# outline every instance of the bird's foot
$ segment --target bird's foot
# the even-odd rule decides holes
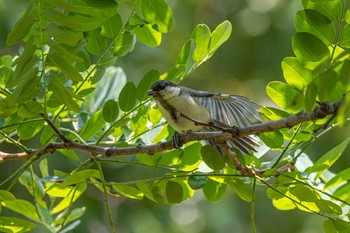
[[[175,131],[175,132],[172,138],[172,143],[173,147],[177,149],[178,148],[182,147],[183,145],[183,143],[181,143],[181,134],[179,134],[179,133]]]

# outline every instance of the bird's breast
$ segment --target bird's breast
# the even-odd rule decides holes
[[[171,98],[166,101],[158,99],[157,102],[159,110],[167,121],[177,132],[181,133],[185,133],[188,131],[200,131],[204,126],[195,125],[194,121],[187,119],[189,118],[199,122],[209,123],[210,119],[210,115],[208,111],[201,105],[190,96],[180,96],[182,95],[172,98]],[[185,114],[188,118],[184,117]]]

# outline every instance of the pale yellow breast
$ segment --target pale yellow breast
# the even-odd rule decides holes
[[[210,115],[207,110],[193,99],[188,99],[183,96],[177,96],[176,98],[172,98],[168,99],[168,103],[175,109],[177,110],[176,113],[177,120],[175,122],[167,111],[159,104],[158,105],[159,109],[167,121],[177,132],[181,133],[185,133],[190,130],[195,131],[200,131],[204,126],[196,126],[193,121],[190,120],[181,116],[181,112],[187,116],[192,119],[195,119],[196,121],[208,123],[210,120]]]

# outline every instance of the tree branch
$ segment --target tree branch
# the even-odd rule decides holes
[[[237,138],[253,134],[257,134],[265,132],[269,132],[285,128],[291,128],[303,122],[324,118],[329,115],[334,116],[337,112],[338,108],[342,104],[343,100],[333,103],[322,103],[309,113],[303,111],[280,120],[257,124],[245,127],[237,127],[229,128],[223,132],[219,131],[209,132],[192,132],[180,137],[180,143],[184,144],[192,141],[205,140],[214,140],[220,142],[226,141],[233,138]],[[0,160],[20,160],[27,159],[33,156],[40,156],[46,154],[52,153],[60,149],[70,149],[89,153],[93,156],[95,156],[103,154],[107,156],[116,156],[138,154],[142,153],[153,154],[157,152],[174,149],[172,141],[169,141],[152,145],[139,145],[132,147],[116,148],[87,145],[68,140],[63,135],[59,135],[64,142],[52,142],[40,149],[31,149],[27,152],[9,153],[0,151]],[[234,166],[243,174],[254,176],[256,175],[260,175],[265,171],[253,171],[241,164],[228,146],[224,146],[227,143],[222,143],[224,148],[224,152],[232,161]],[[289,164],[286,169],[292,167]]]

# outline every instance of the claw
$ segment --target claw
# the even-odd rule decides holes
[[[175,130],[175,132],[172,138],[172,144],[174,147],[175,148],[179,148],[183,146],[183,145],[180,141],[181,135],[177,132]]]

